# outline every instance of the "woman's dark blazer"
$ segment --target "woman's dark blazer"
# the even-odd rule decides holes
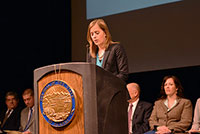
[[[105,50],[104,57],[102,67],[103,68],[107,71],[111,72],[114,75],[120,78],[125,81],[128,79],[128,71],[129,73],[128,66],[128,59],[124,49],[121,44],[111,44],[106,51]],[[94,64],[96,64],[96,58],[92,58],[90,54],[89,54],[88,58],[88,62],[90,62]]]

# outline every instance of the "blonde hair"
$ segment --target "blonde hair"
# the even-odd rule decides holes
[[[87,40],[90,46],[90,55],[94,58],[96,58],[97,48],[97,47],[92,40],[90,33],[90,29],[96,24],[105,32],[106,36],[106,42],[104,46],[105,50],[109,47],[110,44],[119,44],[119,42],[114,42],[113,43],[112,38],[107,25],[103,19],[96,19],[91,22],[90,23],[88,27],[87,36]]]
[[[130,87],[132,89],[136,89],[137,90],[139,95],[140,95],[141,91],[141,89],[139,85],[140,84],[134,83],[129,83],[128,85],[127,83],[127,88]]]
[[[29,94],[30,96],[34,96],[34,93],[32,89],[30,88],[26,88],[28,89],[25,89],[22,95],[23,96]]]

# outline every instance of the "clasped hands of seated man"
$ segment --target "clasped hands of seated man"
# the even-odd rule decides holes
[[[161,126],[157,127],[157,129],[156,134],[170,134],[172,132],[168,127],[164,126]]]
[[[22,134],[33,134],[29,131],[24,131],[26,132],[22,132]]]

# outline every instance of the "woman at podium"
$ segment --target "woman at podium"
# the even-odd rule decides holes
[[[128,79],[128,61],[127,56],[123,47],[119,42],[116,42],[112,41],[111,35],[109,31],[108,27],[103,19],[96,19],[89,23],[87,34],[87,40],[89,44],[89,53],[87,57],[87,61],[97,65],[105,69],[105,70],[110,72],[114,75],[120,78],[125,81]]]

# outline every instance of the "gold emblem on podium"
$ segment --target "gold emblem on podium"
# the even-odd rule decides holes
[[[66,125],[72,120],[73,116],[74,116],[76,103],[75,98],[75,94],[73,90],[65,83],[61,81],[53,81],[46,85],[41,94],[40,99],[40,106],[41,112],[48,123],[55,127],[61,127]]]

